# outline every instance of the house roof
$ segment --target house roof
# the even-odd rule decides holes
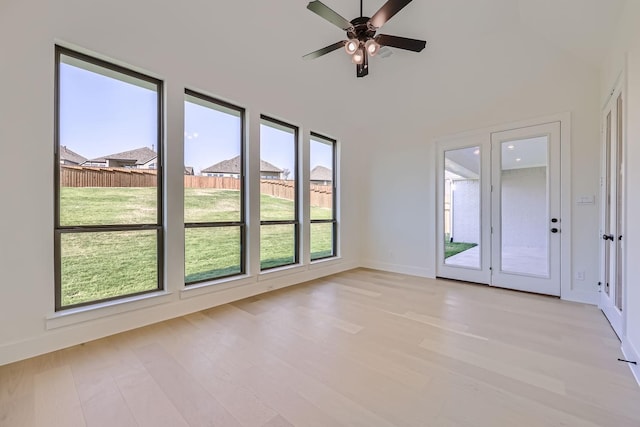
[[[314,167],[311,171],[310,176],[310,181],[333,181],[333,174],[330,168],[318,165]]]
[[[218,163],[208,167],[202,170],[203,173],[225,173],[240,174],[240,156],[233,157],[235,158],[222,161]],[[274,172],[279,173],[284,172],[276,166],[268,162],[261,160],[260,169],[261,172]]]
[[[65,146],[61,146],[60,149],[60,160],[66,160],[73,163],[80,164],[84,163],[84,162],[88,160],[84,157],[76,153],[69,149]]]
[[[191,166],[185,166],[184,171],[185,174],[188,175],[193,175],[194,173],[194,168]]]
[[[108,160],[120,160],[135,161],[135,165],[139,165],[147,163],[157,157],[157,153],[149,148],[147,147],[143,147],[136,149],[118,153],[107,155],[99,158],[91,159],[90,162],[105,162]]]

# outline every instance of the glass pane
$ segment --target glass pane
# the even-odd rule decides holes
[[[228,276],[241,273],[241,232],[239,226],[231,227],[191,228],[185,229],[185,283],[193,283]]]
[[[608,112],[606,119],[605,150],[605,165],[604,169],[605,183],[605,190],[606,194],[604,198],[605,207],[604,211],[604,230],[606,234],[611,234],[611,194],[612,190],[611,169],[612,122],[612,113]],[[604,267],[605,293],[610,297],[611,249],[610,245],[606,244],[604,246]]]
[[[623,174],[623,155],[624,151],[623,140],[623,111],[622,94],[620,94],[616,102],[616,150],[617,154],[616,163],[616,229],[618,234],[622,233],[623,227],[623,199],[624,195],[623,188],[624,179]],[[615,294],[615,304],[619,311],[623,310],[622,298],[623,294],[623,251],[624,247],[621,240],[616,239],[616,265]]]
[[[158,144],[158,86],[146,81],[62,55],[60,65],[59,143],[60,165],[60,222],[61,226],[125,224],[156,224],[158,220],[157,191]]]
[[[282,225],[278,224],[276,225],[262,225],[260,239],[261,270],[295,263],[295,225],[291,224]]]
[[[194,96],[185,95],[184,170],[185,200],[185,223],[208,222],[241,222],[241,187],[242,159],[241,155],[242,143],[242,118],[240,112]]]
[[[332,142],[312,138],[310,141],[310,204],[311,210],[310,214],[312,220],[321,219],[334,219],[333,202],[333,179],[334,175],[333,171],[334,147]]]
[[[296,137],[294,129],[282,126],[263,119],[260,128],[260,145],[261,209],[260,220],[296,220],[296,207],[295,203],[296,191]]]
[[[503,142],[501,149],[501,237],[501,269],[506,272],[549,277],[549,235],[548,178],[547,157],[549,137],[545,136],[533,138]]]
[[[480,210],[481,206],[480,165],[480,146],[445,151],[444,186],[444,264],[453,266],[473,268],[480,268]]]
[[[61,296],[62,306],[66,306],[149,291],[158,288],[157,232],[152,229],[142,231],[93,232],[85,233],[62,233],[61,238]]]
[[[311,260],[312,260],[334,256],[333,249],[333,233],[334,227],[333,223],[312,223],[310,227]]]

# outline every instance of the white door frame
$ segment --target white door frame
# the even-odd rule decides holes
[[[624,337],[626,330],[626,317],[624,313],[626,309],[625,291],[626,287],[626,260],[625,241],[626,207],[624,202],[626,198],[626,164],[624,160],[626,156],[626,109],[625,75],[621,74],[604,107],[601,116],[601,200],[599,236],[600,240],[600,288],[598,305],[609,321],[612,327],[620,339]],[[618,113],[617,102],[620,97],[622,101],[621,154],[618,150]],[[621,280],[621,292],[622,312],[617,308],[616,301],[617,295],[616,280]],[[607,165],[607,117],[611,114],[609,162]],[[622,156],[621,178],[618,182],[617,167],[618,154]],[[608,247],[610,251],[609,268],[607,269],[605,252]],[[610,216],[610,226],[606,230],[605,221],[607,210]],[[613,236],[614,241],[604,240],[604,234]],[[611,210],[607,202],[607,195],[611,198]],[[607,189],[607,174],[612,184]],[[610,283],[609,294],[606,290],[606,283]],[[619,194],[618,185],[622,185],[622,193]],[[619,228],[618,224],[618,218],[622,220]],[[620,194],[622,200],[617,200]],[[610,277],[605,277],[608,271]]]
[[[561,273],[561,290],[560,295],[562,299],[572,301],[593,304],[598,304],[598,294],[593,290],[585,288],[581,289],[573,286],[572,277],[573,273],[571,255],[572,217],[571,166],[571,113],[566,112],[510,123],[492,126],[477,130],[459,133],[435,139],[437,148],[433,173],[437,175],[433,181],[438,183],[441,179],[438,169],[440,168],[439,160],[444,148],[457,141],[467,138],[474,138],[486,141],[490,140],[491,133],[522,127],[534,126],[539,124],[559,121],[561,125],[560,145],[561,155],[561,214],[564,219],[560,235],[561,243],[560,261],[563,267]],[[438,197],[433,197],[437,220],[433,225],[433,236],[437,236],[433,241],[433,252],[436,256],[436,275],[440,276],[442,264],[438,248],[440,237],[437,231],[441,228],[442,205]]]

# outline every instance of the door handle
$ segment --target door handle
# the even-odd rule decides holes
[[[614,236],[612,234],[606,235],[608,234],[603,234],[602,238],[604,239],[602,240],[609,240],[614,241]]]
[[[550,231],[553,233],[558,233],[560,230],[559,229],[554,227],[553,229],[552,227]]]

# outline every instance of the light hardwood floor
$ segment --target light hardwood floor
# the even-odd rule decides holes
[[[426,279],[359,269],[153,325],[13,364],[0,367],[0,426],[55,426],[265,426],[364,426],[510,427],[537,426],[640,426],[640,391],[627,366],[618,361],[620,344],[597,307],[564,302],[553,298],[447,281]]]

